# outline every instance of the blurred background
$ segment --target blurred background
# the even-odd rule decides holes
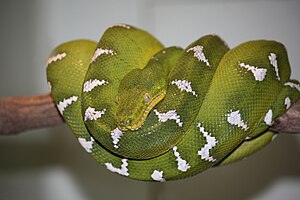
[[[184,47],[205,34],[214,33],[220,36],[232,47],[249,40],[260,39],[273,39],[282,42],[287,48],[292,69],[292,78],[300,79],[300,38],[300,1],[294,0],[224,0],[129,0],[125,1],[109,0],[29,0],[25,1],[9,0],[0,2],[0,97],[30,95],[48,93],[45,71],[46,63],[49,54],[54,47],[63,42],[74,39],[83,38],[98,40],[106,28],[116,23],[126,23],[148,30],[166,45],[178,45]],[[211,169],[203,173],[188,179],[165,183],[145,183],[124,178],[108,171],[84,151],[66,125],[35,130],[14,136],[0,137],[0,200],[54,200],[133,199],[159,200],[170,199],[204,199],[291,200],[300,199],[300,135],[281,135],[262,151],[238,163],[224,167]]]

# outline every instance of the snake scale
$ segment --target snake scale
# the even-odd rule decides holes
[[[65,43],[55,48],[48,59],[47,78],[53,97],[58,109],[82,146],[102,165],[111,171],[126,177],[139,180],[161,182],[189,177],[199,173],[211,167],[223,165],[239,160],[259,150],[271,141],[275,133],[267,130],[274,118],[285,112],[300,96],[299,82],[290,79],[290,68],[286,49],[282,44],[275,41],[261,40],[245,42],[230,50],[222,39],[215,35],[208,35],[200,38],[184,49],[175,46],[166,48],[150,34],[133,26],[122,24],[117,24],[107,29],[98,43],[87,40],[78,40]]]

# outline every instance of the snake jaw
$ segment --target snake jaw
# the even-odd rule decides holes
[[[116,123],[120,130],[125,131],[129,130],[134,131],[139,129],[144,123],[151,110],[165,97],[166,93],[166,91],[161,91],[158,95],[154,96],[147,104],[143,104],[146,106],[145,109],[141,109],[145,111],[139,112],[142,113],[137,116],[135,121],[133,118],[126,116],[124,118],[120,119],[119,116],[116,116]],[[128,113],[132,113],[132,111],[128,111]]]

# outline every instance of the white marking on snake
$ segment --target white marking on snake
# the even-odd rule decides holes
[[[57,105],[57,107],[60,113],[63,115],[64,110],[70,105],[74,102],[76,102],[78,100],[78,96],[72,96],[72,97],[65,99],[62,100],[64,101],[60,101]]]
[[[211,133],[206,132],[203,126],[201,126],[201,123],[198,123],[197,127],[198,127],[200,131],[203,135],[205,138],[207,143],[198,151],[198,155],[202,156],[201,157],[201,159],[211,162],[215,162],[217,160],[214,157],[209,154],[209,152],[212,148],[216,146],[218,142],[216,138],[212,136],[211,137]]]
[[[93,152],[92,151],[92,147],[94,140],[91,136],[90,139],[90,141],[88,141],[84,138],[78,138],[78,140],[84,149],[89,153]]]
[[[288,97],[285,98],[285,103],[284,104],[286,105],[286,109],[289,109],[291,106],[291,99]]]
[[[290,82],[286,82],[284,85],[284,86],[288,86],[292,88],[294,88],[298,90],[300,93],[300,84],[298,84]]]
[[[268,56],[270,63],[274,68],[276,74],[277,80],[280,80],[279,71],[278,65],[277,62],[277,57],[275,53],[270,53],[270,55]]]
[[[199,45],[195,46],[187,50],[187,52],[193,51],[194,53],[194,57],[198,59],[198,61],[202,61],[202,62],[206,63],[207,66],[210,67],[210,64],[208,60],[205,56],[203,52],[203,46]]]
[[[122,163],[121,168],[117,168],[112,165],[112,163],[105,163],[106,166],[108,170],[109,170],[116,173],[121,174],[119,175],[129,176],[128,170],[127,167],[128,166],[127,159],[122,159]]]
[[[89,92],[95,88],[95,87],[108,84],[108,81],[95,79],[93,80],[89,80],[85,82],[83,88],[83,92]]]
[[[52,63],[53,62],[57,62],[55,61],[61,60],[65,57],[66,57],[67,54],[64,52],[62,53],[60,53],[53,56],[48,59],[47,63],[48,65]]]
[[[272,120],[273,112],[270,108],[265,116],[264,120],[265,124],[271,126],[272,124]]]
[[[227,120],[230,124],[235,125],[242,128],[242,129],[246,131],[250,127],[248,127],[247,123],[246,123],[242,120],[241,115],[239,110],[235,111],[232,111],[232,109],[228,115],[227,113]]]
[[[119,27],[129,29],[131,28],[131,26],[124,24],[116,24],[111,27]]]
[[[91,120],[96,120],[100,118],[101,118],[101,116],[105,114],[106,109],[104,109],[101,111],[96,111],[95,108],[89,107],[88,107],[85,112],[85,114],[84,121]]]
[[[114,148],[117,148],[115,149],[119,148],[118,142],[119,144],[119,139],[123,136],[123,132],[117,128],[116,128],[112,131],[111,132],[111,137],[113,140]]]
[[[178,80],[176,79],[172,81],[171,82],[172,85],[176,85],[180,90],[181,91],[185,91],[191,93],[195,96],[197,97],[198,96],[195,91],[193,91],[191,86],[191,82],[189,82],[186,80]]]
[[[179,170],[183,172],[186,172],[190,167],[189,163],[185,160],[182,159],[178,151],[177,150],[177,146],[175,146],[173,147],[174,155],[175,155],[178,167],[178,171]]]
[[[243,63],[239,63],[239,66],[248,70],[249,71],[251,71],[253,73],[255,80],[259,81],[263,81],[266,75],[267,71],[268,70],[264,68],[260,68],[253,66]]]
[[[97,48],[96,51],[95,51],[93,56],[91,60],[91,63],[95,61],[97,58],[103,54],[107,54],[116,55],[116,54],[113,50],[107,49]]]
[[[163,171],[154,170],[152,174],[151,173],[151,177],[154,181],[165,182],[165,179],[163,177]]]
[[[159,112],[155,109],[153,110],[158,117],[160,123],[161,122],[166,122],[168,120],[175,120],[175,122],[179,125],[177,126],[182,127],[183,123],[183,122],[180,121],[180,117],[176,112],[176,110],[171,110],[166,113],[161,113]]]

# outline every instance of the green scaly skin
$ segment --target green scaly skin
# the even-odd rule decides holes
[[[271,141],[275,133],[267,130],[273,119],[285,112],[300,96],[299,83],[290,79],[290,68],[286,51],[283,45],[277,42],[263,40],[246,42],[230,50],[221,38],[214,35],[207,35],[192,43],[184,50],[178,47],[165,48],[160,42],[147,32],[128,25],[117,25],[107,29],[98,43],[86,40],[77,40],[59,45],[50,56],[47,69],[47,78],[54,98],[59,110],[85,150],[108,169],[123,176],[144,181],[164,181],[185,178],[199,173],[211,167],[232,163],[259,150]]]

